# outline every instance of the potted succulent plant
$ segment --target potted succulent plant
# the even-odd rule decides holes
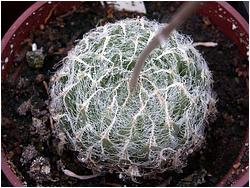
[[[183,33],[190,34],[191,38],[175,31],[165,43],[151,54],[142,72],[135,93],[129,94],[127,82],[130,77],[132,69],[139,54],[158,28],[163,26],[157,21],[150,21],[157,18],[166,19],[180,4],[145,2],[147,14],[131,13],[124,11],[115,11],[112,6],[103,6],[97,2],[90,3],[70,2],[38,2],[28,9],[13,25],[2,40],[2,101],[3,105],[2,122],[3,129],[2,162],[2,170],[13,185],[66,185],[70,186],[117,185],[163,185],[181,186],[194,185],[242,185],[247,182],[248,164],[248,131],[245,118],[249,116],[242,112],[249,109],[245,104],[248,89],[246,85],[248,65],[244,61],[246,56],[248,35],[247,24],[235,10],[226,3],[218,3],[212,2],[199,9],[200,16],[194,16],[181,28]],[[234,48],[234,44],[225,37],[216,27],[226,34],[240,49],[241,54]],[[218,43],[217,48],[206,48],[212,44],[208,40]],[[228,145],[232,146],[230,151],[218,151]],[[197,47],[204,55],[194,48],[199,45],[204,47]],[[141,18],[128,19],[139,15]],[[229,56],[222,58],[223,52]],[[227,60],[235,56],[231,63]],[[218,119],[213,118],[216,111]],[[236,104],[238,112],[233,109]],[[235,92],[230,91],[233,86]],[[219,163],[222,169],[218,170]],[[100,25],[94,30],[96,24]],[[221,86],[222,81],[226,87]],[[203,33],[196,30],[201,29]]]

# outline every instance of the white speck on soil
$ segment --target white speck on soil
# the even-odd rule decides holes
[[[240,37],[243,37],[245,34],[244,33],[240,33]]]
[[[8,63],[9,60],[7,56],[4,61],[4,63]]]
[[[236,28],[238,27],[234,24],[232,24],[232,30],[238,29]]]
[[[33,179],[38,183],[40,183],[49,179],[50,177],[51,167],[48,159],[40,156],[41,157],[38,157],[34,160],[33,161],[28,172],[29,176]]]
[[[49,174],[50,172],[50,167],[48,166],[42,166],[41,171],[41,173],[45,174]]]
[[[37,46],[36,43],[33,43],[32,46],[32,51],[36,51],[37,50]]]
[[[28,163],[31,162],[32,159],[36,157],[38,153],[34,146],[32,145],[27,145],[29,146],[25,147],[24,152],[23,150],[22,157],[21,156],[20,161],[22,164],[23,165]]]

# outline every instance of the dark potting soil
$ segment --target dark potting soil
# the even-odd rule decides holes
[[[81,38],[82,34],[99,25],[129,17],[145,16],[149,19],[161,22],[167,22],[180,3],[158,2],[145,2],[147,15],[122,11],[117,13],[112,7],[103,7],[97,2],[86,2],[72,12],[59,17],[52,16],[46,25],[41,25],[39,29],[33,31],[27,39],[23,41],[23,51],[16,55],[14,70],[18,67],[22,67],[19,75],[14,82],[12,73],[7,80],[2,81],[2,147],[12,167],[25,184],[32,186],[40,185],[45,186],[170,186],[214,186],[228,171],[232,165],[236,168],[226,185],[230,185],[248,165],[249,158],[248,153],[248,145],[243,142],[245,133],[248,129],[248,114],[249,110],[248,91],[248,60],[242,59],[236,46],[223,35],[206,17],[192,16],[178,31],[191,36],[195,42],[211,41],[219,44],[215,47],[197,47],[204,56],[213,75],[214,81],[214,90],[217,95],[217,118],[214,122],[210,122],[206,130],[207,142],[204,148],[190,156],[187,167],[182,169],[182,173],[172,172],[166,172],[162,174],[158,174],[152,179],[144,179],[139,185],[128,180],[120,180],[117,173],[111,174],[107,173],[95,178],[87,180],[80,180],[65,175],[61,170],[62,166],[79,175],[89,175],[93,173],[77,160],[77,153],[72,151],[66,146],[61,156],[57,146],[63,142],[56,137],[52,130],[53,122],[50,121],[50,115],[48,109],[49,100],[47,92],[50,77],[55,71],[54,65],[63,58],[74,45],[75,40]],[[39,48],[43,47],[45,62],[42,69],[31,69],[24,58],[27,51],[31,49],[31,43],[36,43]],[[233,164],[239,152],[244,144],[246,149],[245,155],[239,163]]]

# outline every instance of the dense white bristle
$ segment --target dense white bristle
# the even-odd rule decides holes
[[[140,74],[138,86],[135,93],[129,94],[128,84],[135,62],[145,46],[152,37],[163,25],[146,19],[128,19],[120,21],[97,28],[84,35],[82,39],[62,62],[61,68],[55,73],[50,89],[51,102],[50,109],[52,115],[57,124],[57,128],[63,130],[72,146],[79,152],[80,159],[91,167],[98,171],[107,170],[114,170],[132,177],[143,176],[152,173],[183,168],[186,163],[186,159],[188,155],[199,148],[204,139],[204,127],[208,116],[210,112],[208,107],[214,104],[211,88],[211,74],[201,54],[193,47],[191,39],[174,31],[166,42],[152,52],[146,62],[145,66]]]

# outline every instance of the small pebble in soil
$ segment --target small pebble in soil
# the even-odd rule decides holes
[[[202,20],[206,26],[212,25],[211,24],[211,23],[208,17],[203,17]]]
[[[45,110],[46,106],[46,104],[44,100],[41,100],[43,99],[37,96],[33,96],[31,100],[31,113],[33,117],[38,117],[36,118],[43,116],[44,116],[44,114],[43,110]]]
[[[43,120],[33,117],[32,118],[32,126],[30,130],[31,135],[39,134],[37,135],[39,135],[39,139],[42,141],[44,141],[48,140],[50,136],[50,132],[47,128],[45,122],[48,120],[46,119],[41,119]]]
[[[45,27],[42,23],[40,26],[40,30],[44,30],[45,28]]]
[[[11,125],[12,125],[14,120],[6,117],[2,117],[2,122],[1,122],[3,127],[11,127]]]
[[[45,80],[45,76],[42,74],[38,74],[35,79],[36,82],[39,83],[40,83]]]
[[[40,156],[33,160],[33,161],[30,167],[30,169],[28,173],[30,177],[36,181],[38,183],[42,183],[42,182],[50,179],[51,167],[48,159]]]
[[[235,164],[232,166],[236,169],[238,169],[240,167],[241,163],[239,162]]]
[[[26,115],[26,114],[31,108],[31,100],[30,99],[26,101],[21,104],[17,109],[17,113],[20,115]]]
[[[61,131],[59,129],[56,133],[55,131],[56,139],[53,139],[53,144],[56,149],[58,155],[61,156],[63,153],[64,147],[67,143],[66,139],[66,135]]]
[[[193,186],[195,187],[201,184],[205,183],[205,178],[207,175],[208,174],[206,170],[204,169],[196,171],[195,171],[190,175],[186,177],[180,181],[178,182],[177,186],[180,187]]]
[[[24,149],[24,150],[22,154],[22,158],[21,156],[20,161],[22,164],[23,165],[24,165],[30,162],[31,162],[32,159],[36,157],[38,153],[34,146],[33,145],[29,145],[25,148]]]
[[[6,156],[9,160],[10,159],[14,156],[14,153],[15,152],[11,151],[7,153]]]
[[[172,176],[169,177],[165,179],[167,180],[165,180],[156,187],[165,187],[169,186],[173,178],[172,177]]]
[[[17,89],[22,89],[26,88],[29,84],[29,80],[26,78],[20,77],[17,84]]]
[[[37,68],[42,68],[44,64],[44,62],[45,56],[44,56],[42,48],[34,51],[28,51],[26,54],[26,59],[28,63],[28,65],[32,68],[39,69]]]

